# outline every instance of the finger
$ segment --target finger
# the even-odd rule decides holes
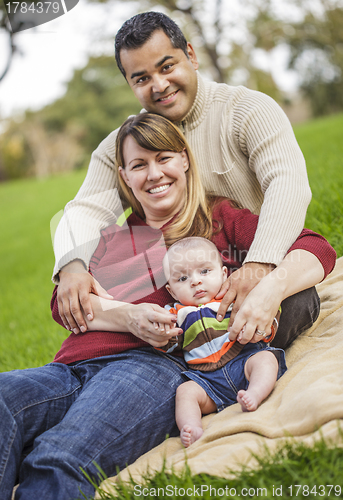
[[[220,290],[216,296],[215,297],[216,300],[219,300],[223,298],[224,296],[228,291],[231,283],[229,279],[227,279],[222,285]]]
[[[164,312],[159,312],[153,311],[149,312],[147,318],[151,323],[163,324],[163,325],[167,323],[170,324],[171,322],[174,323],[176,322],[177,318],[175,315],[171,315],[170,313],[165,311],[162,309],[160,309]]]
[[[218,321],[222,321],[226,313],[228,308],[236,298],[236,290],[232,288],[226,293],[226,294],[223,298],[218,309],[217,315],[216,317]]]
[[[79,333],[79,332],[77,324],[74,319],[71,309],[72,307],[71,302],[73,301],[69,300],[65,300],[63,303],[63,307],[65,316],[70,327],[71,328],[69,329],[75,333]]]
[[[83,332],[87,330],[87,324],[83,316],[87,317],[87,320],[92,321],[94,317],[93,311],[90,298],[90,293],[89,295],[88,291],[84,292],[80,291],[79,294],[79,298],[80,306],[82,307],[83,313],[80,309],[80,315],[76,310],[76,316],[74,316],[79,328]]]
[[[57,302],[58,300],[58,311],[61,319],[63,323],[65,328],[68,330],[70,330],[70,326],[66,317],[64,313],[63,304],[62,299],[61,301],[58,297]]]
[[[244,328],[240,332],[237,338],[238,342],[242,344],[246,344],[251,341],[255,334],[256,329],[254,324],[248,323],[247,323]]]
[[[108,293],[94,278],[94,284],[92,288],[93,292],[100,297],[107,299],[113,300],[114,298],[112,295],[108,294]]]

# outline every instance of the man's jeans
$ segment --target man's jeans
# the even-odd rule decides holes
[[[81,498],[80,489],[87,495],[94,495],[94,490],[85,477],[80,467],[92,477],[97,477],[96,462],[108,476],[116,474],[117,466],[121,469],[164,440],[167,434],[178,435],[174,414],[175,389],[183,380],[180,374],[186,368],[182,360],[156,352],[152,347],[132,350],[119,354],[81,362],[71,366],[55,363],[39,368],[0,373],[0,500],[10,500],[14,485],[19,481],[20,485],[15,496],[16,500],[67,500]]]
[[[275,337],[271,344],[273,347],[286,348],[294,341],[297,336],[307,329],[311,327],[314,322],[318,317],[320,310],[320,300],[315,287],[313,287],[286,298],[281,304],[282,311],[281,314],[279,327]]]

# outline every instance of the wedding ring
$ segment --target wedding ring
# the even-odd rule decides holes
[[[257,329],[256,328],[255,334],[259,335],[263,337],[267,337],[265,336],[267,335],[265,331]]]

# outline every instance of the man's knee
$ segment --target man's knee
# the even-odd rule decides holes
[[[285,348],[289,346],[301,333],[310,328],[319,316],[320,308],[320,300],[315,287],[311,287],[287,298],[281,304],[282,311],[280,319],[280,324],[273,342],[271,346]]]

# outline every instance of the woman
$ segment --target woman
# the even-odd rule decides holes
[[[119,134],[117,145],[118,173],[124,195],[134,210],[127,220],[104,230],[90,267],[100,284],[114,296],[114,301],[92,297],[95,319],[87,326],[94,331],[76,335],[72,333],[64,342],[53,363],[40,368],[0,374],[1,455],[0,470],[0,497],[5,500],[10,499],[13,486],[19,478],[18,498],[40,498],[62,500],[79,497],[79,488],[88,496],[95,492],[81,470],[93,477],[97,476],[96,462],[107,475],[111,475],[171,435],[178,433],[174,418],[174,400],[176,388],[183,381],[181,373],[185,368],[183,359],[162,353],[153,348],[166,344],[171,337],[181,333],[178,328],[163,329],[171,317],[162,307],[172,299],[163,285],[162,260],[168,245],[184,236],[197,235],[212,238],[230,269],[240,266],[257,226],[257,218],[248,211],[234,209],[228,201],[208,198],[204,194],[191,154],[182,134],[167,120],[156,115],[143,114],[126,121]],[[281,301],[292,294],[316,284],[333,268],[336,254],[325,239],[305,229],[281,265],[260,283],[247,298],[235,320],[249,333],[241,342],[260,340],[255,330],[268,330]],[[53,317],[62,324],[59,316],[55,289],[52,300]]]

